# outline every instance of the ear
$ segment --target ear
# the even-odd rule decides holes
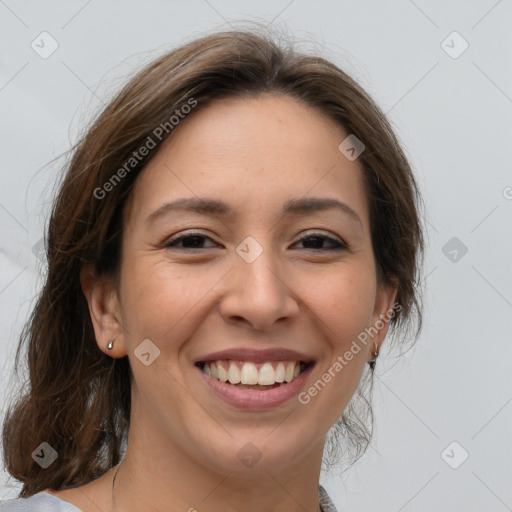
[[[372,327],[378,331],[371,339],[370,347],[370,358],[373,357],[375,350],[380,351],[382,345],[386,337],[389,327],[390,320],[394,316],[396,311],[400,306],[395,303],[398,287],[398,280],[396,279],[389,283],[379,283],[377,287],[375,306],[372,318]]]
[[[98,277],[90,264],[82,268],[80,275],[81,286],[84,294],[87,300],[92,323],[95,333],[96,341],[100,349],[106,354],[115,358],[122,357],[127,355],[123,333],[122,319],[120,314],[119,299],[113,284],[112,280],[104,277]],[[107,345],[112,338],[116,338],[111,350],[107,350]]]

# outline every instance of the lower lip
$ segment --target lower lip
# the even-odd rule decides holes
[[[225,402],[239,409],[260,410],[274,408],[281,405],[298,394],[305,383],[314,365],[310,364],[299,376],[288,383],[284,383],[277,387],[267,390],[258,390],[242,389],[235,386],[216,379],[207,374],[200,368],[197,369],[202,375],[203,378],[215,394]]]

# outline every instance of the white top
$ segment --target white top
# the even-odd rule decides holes
[[[40,493],[27,498],[19,498],[4,500],[0,500],[0,512],[82,512],[80,509],[69,503],[62,500],[54,495],[47,493]]]
[[[42,492],[27,498],[17,498],[5,500],[0,500],[0,512],[83,512],[79,508],[49,493]],[[337,512],[337,511],[324,488],[320,484],[319,489],[319,500],[322,512]]]

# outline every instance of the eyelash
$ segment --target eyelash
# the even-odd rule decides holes
[[[305,240],[314,239],[319,239],[326,240],[336,245],[331,248],[309,249],[318,252],[348,250],[348,246],[346,244],[335,239],[316,232],[308,232],[299,239],[296,243],[304,242]],[[209,237],[199,232],[191,232],[191,233],[170,239],[165,242],[163,246],[170,249],[175,248],[187,251],[196,251],[204,248],[176,247],[173,244],[189,238],[200,238],[213,240]],[[308,248],[304,249],[308,250]]]

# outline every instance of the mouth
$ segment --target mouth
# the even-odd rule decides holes
[[[235,351],[216,353],[209,359],[204,358],[195,363],[198,372],[212,397],[218,398],[225,404],[238,410],[253,411],[263,411],[279,407],[298,395],[305,386],[316,361],[301,356],[297,353],[272,351],[254,353]],[[293,360],[294,356],[302,357]]]
[[[250,390],[268,390],[283,386],[299,378],[303,373],[314,365],[314,361],[283,360],[258,362],[239,360],[220,359],[211,361],[200,361],[195,364],[203,373],[218,381],[235,387],[239,389]]]

